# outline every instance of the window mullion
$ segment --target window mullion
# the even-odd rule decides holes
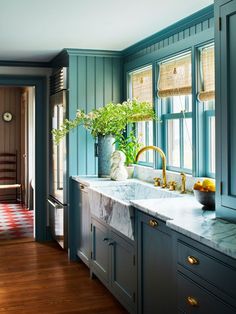
[[[145,122],[145,138],[146,146],[149,146],[149,127],[148,122]],[[149,151],[150,150],[146,151],[146,162],[148,163],[150,162],[149,155],[150,154]]]
[[[183,169],[184,167],[184,142],[183,140],[184,136],[183,131],[184,133],[183,122],[184,118],[180,118],[179,120],[180,126],[180,131],[179,129],[180,133],[180,168]]]

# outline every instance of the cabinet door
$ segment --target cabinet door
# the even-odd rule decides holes
[[[111,231],[111,235],[112,241],[110,244],[111,252],[111,287],[115,295],[124,303],[131,309],[133,309],[135,305],[136,291],[136,277],[135,254],[134,245],[122,237]]]
[[[193,313],[206,314],[210,313],[219,314],[231,314],[235,313],[235,309],[230,306],[226,304],[221,300],[206,290],[198,285],[193,281],[186,277],[182,274],[178,273],[177,277],[178,285],[178,305],[180,310],[184,311],[184,313]]]
[[[158,313],[163,314],[176,313],[174,291],[174,278],[172,250],[172,242],[170,230],[165,225],[163,222],[159,221],[152,217],[141,213],[139,213],[138,222],[138,284],[140,304],[139,305],[139,313],[158,314]]]
[[[78,245],[77,252],[78,256],[83,260],[83,262],[89,265],[91,252],[91,226],[90,211],[87,188],[82,185],[80,185],[80,191],[79,196],[80,194],[79,203],[79,209],[78,207],[79,213],[78,212],[79,220]]]
[[[106,284],[108,285],[109,281],[109,242],[110,244],[109,235],[109,231],[107,227],[103,224],[92,218],[92,250],[91,269],[99,278],[101,280]]]
[[[217,212],[221,217],[236,220],[236,163],[236,142],[235,138],[236,130],[236,90],[235,86],[236,64],[236,43],[235,39],[236,33],[236,0],[233,0],[219,7],[220,22],[221,28],[216,29],[216,98],[217,140],[217,167],[216,171],[218,184],[222,187],[218,189],[217,200]]]

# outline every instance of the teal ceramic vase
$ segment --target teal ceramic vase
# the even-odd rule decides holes
[[[111,164],[111,156],[115,149],[115,144],[114,146],[115,137],[111,135],[107,135],[103,136],[99,135],[98,138],[97,152],[98,160],[98,177],[108,177],[110,176]]]

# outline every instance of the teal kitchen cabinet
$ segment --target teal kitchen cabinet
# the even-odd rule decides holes
[[[70,205],[69,216],[70,234],[70,258],[74,260],[82,260],[89,268],[91,256],[91,217],[89,204],[88,197],[87,186],[80,183],[75,179],[71,178],[70,181]]]
[[[236,64],[236,43],[235,39],[236,33],[236,0],[229,1],[225,0],[215,0],[215,41],[216,63],[216,150],[216,181],[217,185],[216,200],[216,210],[217,216],[223,218],[236,222],[236,148],[236,104],[236,90],[235,86]]]
[[[88,196],[87,186],[86,186],[82,184],[78,184],[79,186],[78,195],[79,193],[79,199],[77,207],[77,218],[78,222],[77,226],[78,230],[77,253],[77,256],[88,266],[89,266],[91,255],[91,218]]]
[[[104,222],[92,216],[92,256],[90,269],[92,275],[96,275],[106,286],[113,294],[124,306],[130,313],[136,313],[136,273],[135,250],[133,241],[120,234]]]
[[[139,309],[138,313],[141,314],[159,314],[157,313],[163,314],[176,313],[175,290],[175,279],[173,255],[171,230],[161,221],[146,214],[137,211],[138,221],[138,287],[139,303],[138,305]]]
[[[236,275],[236,260],[214,250],[181,234],[173,232],[175,252],[177,285],[177,290],[178,310],[182,313],[197,313],[206,314],[210,313],[219,314],[231,314],[236,313],[236,291],[235,287]]]
[[[95,274],[106,286],[107,284],[108,286],[110,277],[109,272],[109,247],[110,243],[109,236],[109,231],[106,225],[100,222],[96,219],[92,218],[92,251],[91,258],[92,256],[91,265],[91,272]]]

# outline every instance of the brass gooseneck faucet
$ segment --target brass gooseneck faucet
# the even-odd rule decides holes
[[[162,161],[162,165],[163,181],[162,187],[164,188],[167,187],[166,170],[166,158],[165,154],[162,149],[156,146],[146,146],[139,150],[136,157],[136,163],[139,159],[140,155],[144,152],[148,150],[152,150],[158,152],[160,154]]]
[[[181,188],[181,194],[185,194],[186,192],[186,177],[185,173],[181,172],[180,174],[181,178],[181,183],[182,181]]]

